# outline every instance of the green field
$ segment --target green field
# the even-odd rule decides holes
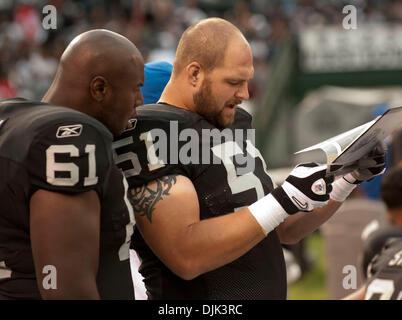
[[[307,243],[306,248],[313,257],[315,262],[314,267],[309,271],[303,275],[302,279],[290,285],[288,292],[288,300],[323,300],[327,299],[327,295],[325,283],[325,272],[324,249],[324,241],[322,237],[319,233],[314,233],[306,239]]]

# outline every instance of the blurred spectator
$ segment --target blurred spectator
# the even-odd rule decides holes
[[[12,86],[8,80],[9,79],[2,77],[0,74],[0,99],[5,99],[13,97],[17,96],[16,95],[16,91]]]

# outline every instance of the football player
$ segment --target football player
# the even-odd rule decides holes
[[[402,300],[402,238],[388,238],[388,239],[380,252],[373,257],[367,268],[367,282],[359,290],[344,298],[346,300]]]
[[[237,106],[248,97],[248,83],[254,72],[250,46],[239,30],[224,19],[210,18],[199,22],[185,31],[178,45],[171,78],[162,94],[158,104],[139,107],[136,129],[125,132],[114,144],[118,166],[123,169],[128,180],[137,223],[131,244],[142,260],[140,270],[145,279],[149,299],[286,299],[286,272],[281,243],[294,243],[317,228],[332,215],[355,186],[359,172],[338,180],[331,187],[332,177],[326,175],[326,167],[311,163],[296,167],[282,185],[275,188],[266,170],[267,166],[253,142],[250,114]]]
[[[134,299],[129,262],[129,247],[134,221],[133,211],[127,198],[127,184],[121,172],[113,162],[111,148],[113,136],[121,134],[129,125],[129,119],[135,116],[135,108],[143,102],[140,88],[144,81],[143,58],[134,44],[121,35],[105,30],[93,30],[80,35],[71,42],[63,54],[53,83],[41,102],[34,102],[21,99],[11,99],[0,102],[0,189],[1,193],[0,220],[0,261],[3,271],[0,281],[0,299]]]
[[[143,97],[143,103],[146,104],[156,103],[159,99],[162,92],[170,78],[172,70],[172,65],[165,61],[157,61],[146,63],[144,67],[144,73],[145,79],[144,84],[141,88],[141,92]],[[146,300],[148,299],[142,275],[138,271],[140,262],[136,252],[134,250],[130,250],[130,261],[135,294],[136,300]]]
[[[401,195],[402,191],[402,166],[391,168],[382,180],[380,193],[381,199],[385,204],[386,208],[386,217],[385,221],[380,220],[380,223],[376,220],[369,224],[363,232],[365,236],[363,252],[362,265],[363,272],[365,274],[369,263],[375,255],[379,253],[383,247],[387,239],[395,237],[402,237],[402,199]],[[369,233],[370,230],[374,230],[373,231]]]

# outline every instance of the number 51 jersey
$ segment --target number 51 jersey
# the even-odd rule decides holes
[[[129,261],[129,243],[132,232],[133,221],[133,213],[126,196],[127,184],[120,171],[112,162],[111,150],[112,134],[98,121],[80,112],[67,108],[54,106],[43,103],[35,103],[22,99],[9,99],[0,103],[0,262],[0,296],[15,299],[41,299],[36,279],[30,240],[29,209],[30,198],[39,189],[61,193],[72,194],[95,190],[99,197],[101,207],[100,218],[101,223],[99,261],[97,284],[101,299],[133,299],[133,291]]]
[[[165,104],[140,106],[137,110],[137,120],[135,128],[124,133],[113,144],[117,156],[116,163],[125,173],[130,189],[139,187],[151,181],[167,175],[184,175],[191,180],[197,193],[200,209],[200,219],[206,219],[230,213],[253,203],[273,190],[273,184],[266,171],[266,165],[259,152],[254,146],[250,115],[242,109],[237,109],[234,123],[230,128],[218,130],[197,113]],[[261,242],[241,257],[231,263],[189,281],[180,278],[174,274],[157,258],[146,244],[137,228],[135,228],[131,247],[136,250],[142,261],[140,271],[144,277],[149,299],[286,299],[286,272],[282,250],[277,234],[274,230]]]

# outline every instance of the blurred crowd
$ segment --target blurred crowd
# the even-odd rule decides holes
[[[263,89],[269,74],[270,65],[278,52],[281,44],[297,32],[310,25],[341,24],[344,16],[341,9],[349,3],[358,7],[358,21],[392,22],[402,20],[402,1],[371,0],[274,0],[270,1],[260,0],[118,0],[114,1],[100,0],[55,0],[51,1],[31,0],[0,0],[0,99],[16,96],[39,100],[48,87],[57,67],[58,60],[66,45],[74,36],[89,29],[104,28],[121,33],[133,41],[143,54],[146,61],[166,60],[173,63],[174,54],[178,40],[185,28],[197,21],[208,16],[217,16],[225,18],[232,22],[242,30],[252,46],[255,62],[255,78],[250,84],[250,99],[258,99]],[[45,30],[41,24],[46,14],[42,13],[43,6],[51,4],[57,9],[57,28],[53,30]]]

